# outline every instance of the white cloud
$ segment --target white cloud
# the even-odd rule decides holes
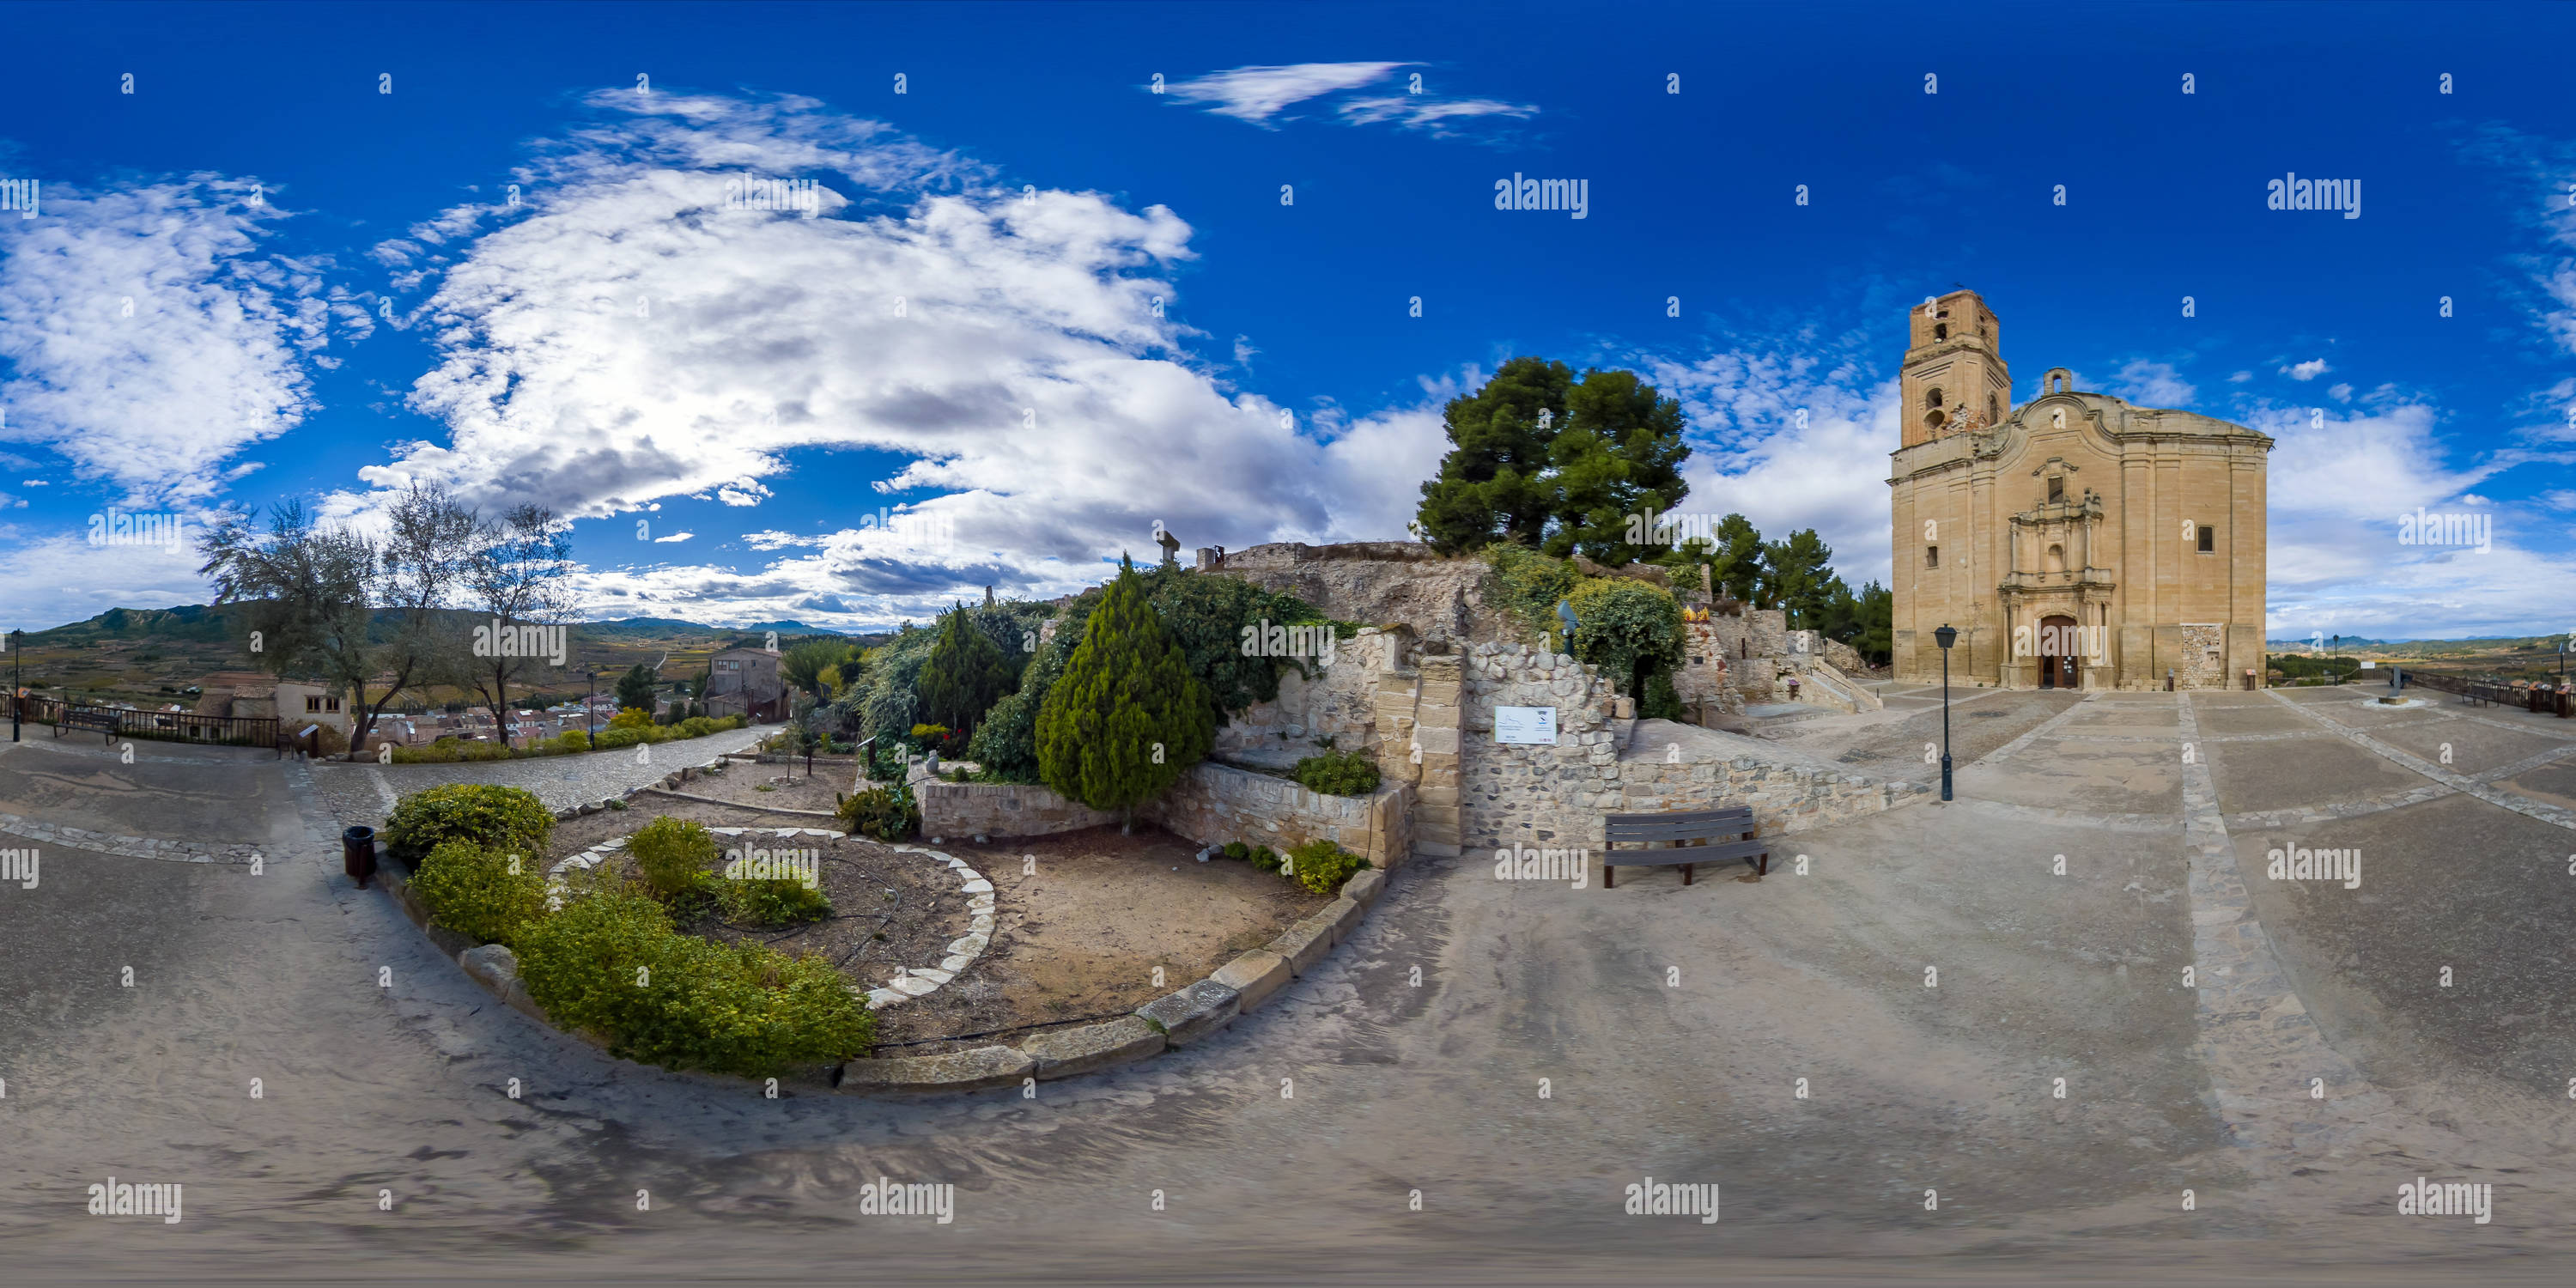
[[[528,191],[543,197],[479,238],[440,234],[451,258],[423,311],[440,356],[410,401],[447,424],[446,442],[410,444],[360,477],[387,490],[414,478],[446,482],[487,509],[532,500],[571,518],[605,517],[685,494],[750,506],[767,497],[799,447],[861,447],[910,459],[896,476],[873,485],[892,508],[890,526],[856,526],[857,496],[831,537],[746,534],[753,550],[807,550],[754,573],[687,567],[602,574],[591,589],[608,598],[703,595],[760,612],[830,594],[859,614],[922,613],[950,593],[991,583],[1009,592],[1087,584],[1122,550],[1150,557],[1155,519],[1194,545],[1400,536],[1443,445],[1435,405],[1283,427],[1277,401],[1220,388],[1183,347],[1193,334],[1153,313],[1152,297],[1176,294],[1158,272],[1191,256],[1188,225],[1160,206],[1132,213],[1095,194],[982,188],[971,166],[801,103],[657,97],[647,106],[609,95],[599,105],[622,116],[551,151]],[[718,209],[722,174],[825,176],[897,213],[815,219]],[[954,542],[906,545],[906,525],[942,524]],[[381,496],[341,495],[329,513],[371,509]],[[967,177],[926,192],[923,175]]]
[[[1269,127],[1271,118],[1295,103],[1368,85],[1410,64],[1399,62],[1355,62],[1347,63],[1313,63],[1279,66],[1248,66],[1210,74],[1166,87],[1169,95],[1185,103],[1208,103],[1210,112]]]
[[[39,630],[85,619],[115,607],[162,607],[209,602],[213,592],[195,571],[201,560],[191,547],[173,551],[160,546],[93,546],[87,542],[85,520],[79,527],[49,530],[0,524],[0,606],[8,619],[0,628]],[[199,530],[196,515],[190,514],[189,531]]]
[[[2121,368],[2108,391],[2134,404],[2158,408],[2188,408],[2197,394],[2196,387],[2182,378],[2173,364],[2136,360],[2128,363]]]
[[[1490,99],[1437,99],[1424,96],[1402,96],[1357,98],[1346,101],[1336,109],[1347,124],[1358,125],[1392,122],[1404,128],[1428,131],[1436,137],[1451,137],[1450,124],[1492,117],[1529,118],[1538,114],[1536,105],[1512,104]]]
[[[653,539],[654,543],[660,544],[684,542],[692,539],[696,535],[691,532],[682,532]]]
[[[2249,370],[2239,370],[2228,377],[2229,382],[2241,384],[2250,381],[2253,377],[2253,373]]]
[[[2328,396],[2336,401],[2347,403],[2351,402],[2354,393],[2353,386],[2348,383],[2336,383],[2327,390]]]
[[[79,476],[123,488],[127,503],[203,500],[220,490],[229,460],[245,447],[287,432],[315,408],[303,367],[327,344],[332,322],[359,336],[372,329],[364,312],[319,276],[327,264],[266,253],[262,220],[280,217],[275,208],[249,205],[253,183],[203,174],[85,194],[48,195],[44,218],[0,222],[0,354],[15,371],[0,392],[13,414],[0,438],[43,444],[68,459]]]
[[[2280,372],[2302,382],[2311,380],[2331,370],[2330,366],[2322,359],[2314,359],[2281,367]]]

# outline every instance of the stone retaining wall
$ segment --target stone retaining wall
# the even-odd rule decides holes
[[[1315,839],[1330,839],[1379,868],[1395,868],[1411,854],[1413,787],[1405,783],[1386,783],[1370,798],[1320,795],[1291,781],[1204,761],[1188,770],[1170,790],[1140,811],[1169,832],[1209,845],[1238,841],[1283,851]]]
[[[926,774],[912,784],[921,812],[921,834],[926,837],[969,836],[1037,836],[1119,823],[1119,815],[1082,806],[1041,785],[977,783],[960,784],[928,780]]]

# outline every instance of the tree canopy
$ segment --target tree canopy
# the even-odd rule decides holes
[[[1497,541],[1513,541],[1559,556],[1575,552],[1616,567],[1651,555],[1651,548],[1626,543],[1629,515],[1668,508],[1686,493],[1678,468],[1689,453],[1680,406],[1629,371],[1588,369],[1578,382],[1564,363],[1522,356],[1506,362],[1483,387],[1446,403],[1443,420],[1452,446],[1437,477],[1422,484],[1416,526],[1426,541],[1446,554],[1473,551]]]

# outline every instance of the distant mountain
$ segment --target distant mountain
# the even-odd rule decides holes
[[[74,645],[108,639],[181,641],[219,643],[234,637],[230,625],[237,610],[233,606],[185,605],[162,609],[113,608],[84,621],[27,633],[28,645]],[[722,626],[680,619],[642,617],[575,623],[584,634],[611,637],[658,637],[679,634],[737,636],[777,631],[782,635],[835,635],[856,640],[871,637],[793,621],[764,622],[740,627]],[[482,615],[462,610],[441,610],[471,621]],[[390,615],[379,611],[379,622]]]

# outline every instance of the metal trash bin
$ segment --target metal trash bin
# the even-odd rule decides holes
[[[376,869],[375,830],[364,826],[353,826],[344,830],[342,837],[345,872],[363,889]]]

